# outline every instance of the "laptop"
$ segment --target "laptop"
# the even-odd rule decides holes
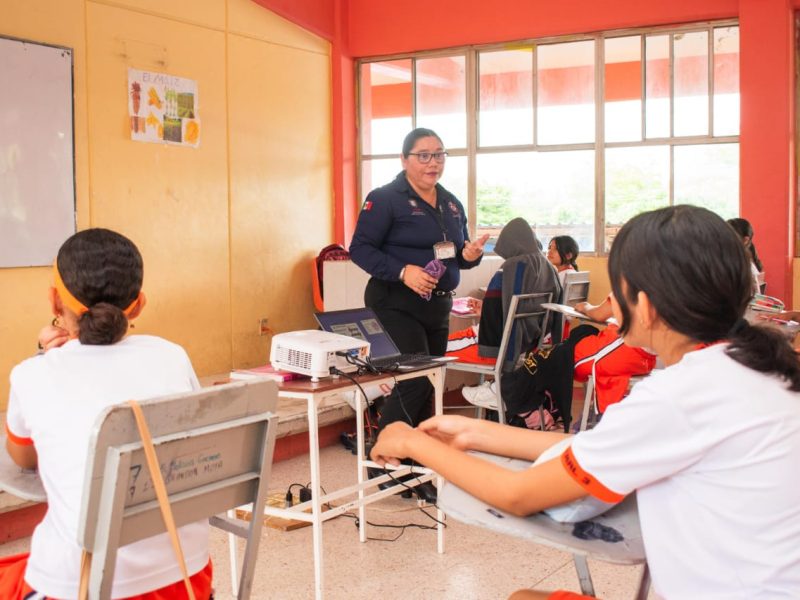
[[[386,369],[409,370],[440,364],[452,359],[448,357],[440,357],[423,354],[402,354],[372,309],[362,308],[316,313],[315,318],[322,329],[326,331],[356,338],[370,343],[370,363],[377,368],[382,370]]]

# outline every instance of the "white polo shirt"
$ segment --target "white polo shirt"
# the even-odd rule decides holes
[[[800,598],[800,485],[796,476],[800,463],[800,394],[791,391],[776,377],[763,374],[739,364],[725,354],[725,343],[686,354],[678,364],[652,374],[636,386],[624,402],[610,406],[596,429],[578,434],[563,460],[569,471],[593,495],[607,500],[636,491],[643,537],[655,591],[666,599],[711,599]]]
[[[34,531],[25,581],[37,591],[56,598],[77,597],[81,550],[77,542],[77,535],[90,432],[100,412],[108,406],[134,399],[140,400],[199,389],[199,384],[186,352],[179,346],[156,336],[129,336],[111,346],[81,345],[78,339],[20,363],[11,371],[11,387],[6,426],[8,433],[19,441],[32,440],[38,454],[38,468],[48,499],[48,512]],[[182,579],[168,536],[163,534],[120,548],[118,553],[112,594],[114,598],[131,596],[159,588]],[[179,532],[189,574],[195,574],[208,563],[208,522],[180,527]]]

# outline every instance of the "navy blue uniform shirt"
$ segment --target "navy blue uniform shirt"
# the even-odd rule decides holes
[[[471,262],[465,260],[462,255],[464,243],[468,238],[466,214],[461,204],[454,195],[440,185],[436,184],[437,208],[433,208],[418,195],[408,182],[403,171],[391,183],[375,189],[368,194],[358,218],[356,228],[349,250],[352,260],[372,276],[382,280],[398,281],[401,269],[409,264],[423,267],[434,258],[433,244],[444,241],[453,241],[456,248],[456,258],[443,261],[447,268],[436,289],[447,291],[455,289],[460,280],[459,268],[474,268],[480,261],[481,257]]]

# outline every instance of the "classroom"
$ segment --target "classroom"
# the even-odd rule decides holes
[[[581,240],[580,266],[591,278],[589,302],[601,304],[613,287],[608,275],[609,247],[618,228],[638,211],[626,206],[626,188],[612,199],[613,160],[653,175],[638,191],[649,194],[645,210],[682,202],[705,185],[711,190],[702,202],[725,218],[744,217],[752,224],[770,296],[783,300],[786,310],[800,310],[800,214],[797,202],[797,31],[800,0],[674,0],[666,3],[629,0],[502,0],[498,3],[458,0],[392,2],[363,0],[0,0],[0,37],[72,49],[75,231],[102,226],[133,239],[144,259],[147,306],[131,333],[157,335],[184,348],[200,381],[265,363],[275,334],[317,328],[310,264],[322,248],[337,243],[349,249],[367,193],[397,175],[402,137],[414,127],[431,127],[443,137],[449,168],[441,182],[463,203],[471,237],[497,232],[513,216],[542,226],[542,239],[566,232]],[[51,266],[0,267],[0,331],[4,346],[0,361],[0,413],[8,410],[11,368],[36,353],[36,333],[53,318],[46,299],[53,272]],[[196,96],[197,144],[144,143],[134,139],[139,116],[131,117],[131,70],[192,80]],[[704,102],[678,100],[680,44],[701,31],[705,66]],[[633,51],[638,65],[650,60],[648,41],[659,36],[675,46],[660,57],[668,67],[659,84],[630,74],[629,63],[612,63],[608,57]],[[641,131],[656,127],[641,110],[652,83],[675,101],[674,123],[648,141]],[[276,476],[292,479],[280,463],[308,459],[307,433],[302,427],[276,443]],[[320,425],[319,444],[325,457],[338,445],[339,433],[355,429],[353,413],[342,410]],[[642,112],[635,145],[623,130],[607,147],[594,134],[629,109]],[[24,517],[0,514],[0,543],[21,537],[13,532],[15,519],[26,537],[42,510]],[[554,76],[548,79],[531,55],[561,43],[575,51],[552,56]],[[426,531],[419,544],[400,540],[391,545],[394,553],[435,553],[433,535]],[[326,597],[401,596],[388,584],[347,596],[343,589],[326,589]],[[678,132],[680,109],[702,113],[703,131]],[[295,590],[275,597],[313,597],[313,573],[306,568]],[[524,179],[512,173],[528,155],[548,156]],[[590,97],[590,113],[557,114],[559,106]],[[498,599],[538,581],[515,572],[511,579],[520,585],[496,590]],[[470,543],[504,543],[507,537],[469,530]],[[606,597],[631,597],[633,584],[621,590],[599,584]],[[512,108],[513,119],[491,121],[490,108]],[[11,154],[0,125],[0,168]],[[516,93],[543,112],[519,110]],[[624,48],[607,43],[614,36],[634,41]],[[510,213],[494,206],[519,196]],[[13,100],[12,89],[0,95],[0,109]],[[513,72],[522,56],[528,61],[527,73]],[[536,94],[519,90],[539,77]],[[218,598],[227,598],[228,586],[220,577]],[[310,536],[293,553],[311,552]],[[508,541],[518,553],[532,545]],[[619,106],[604,110],[592,97]],[[448,385],[445,402],[460,394]],[[270,536],[261,553],[282,539]],[[574,580],[553,580],[576,591]],[[325,569],[338,568],[329,551]],[[734,46],[719,50],[733,31]],[[424,597],[459,597],[451,591]],[[557,175],[538,185],[548,171]]]

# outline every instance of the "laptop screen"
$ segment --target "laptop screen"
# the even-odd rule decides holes
[[[358,308],[330,312],[316,313],[315,317],[321,328],[326,331],[356,338],[370,343],[370,357],[378,359],[398,355],[399,351],[374,312],[371,308]]]

